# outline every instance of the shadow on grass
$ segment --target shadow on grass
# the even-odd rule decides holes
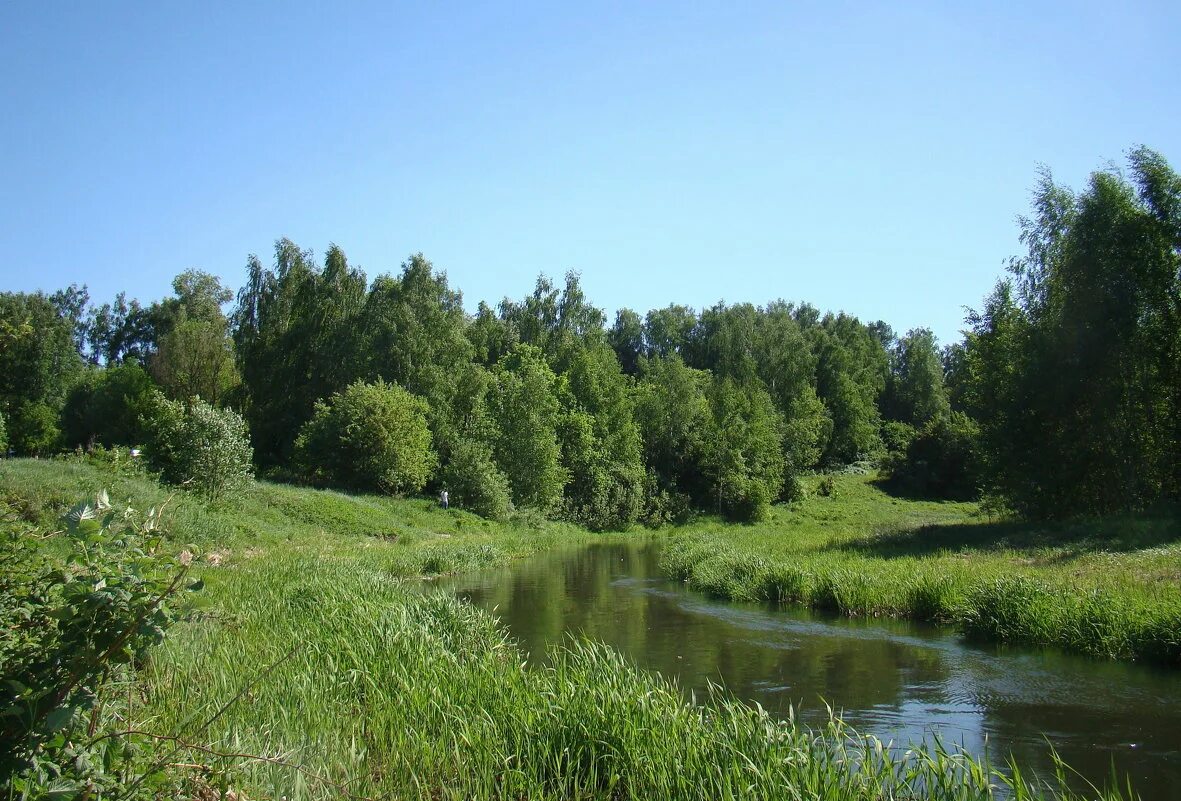
[[[1058,559],[1065,560],[1093,552],[1128,552],[1181,543],[1181,514],[1177,508],[1153,513],[1066,522],[987,522],[930,525],[908,530],[882,532],[833,545],[830,549],[883,558],[913,557],[942,552],[1038,551],[1056,551]]]
[[[871,486],[891,497],[902,500],[936,502],[961,502],[973,500],[972,494],[966,494],[962,497],[949,496],[935,487],[918,486],[915,482],[908,482],[890,477],[881,477],[870,482]]]

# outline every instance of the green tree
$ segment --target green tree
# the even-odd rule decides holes
[[[696,314],[692,308],[683,305],[671,304],[665,308],[648,312],[645,318],[645,329],[644,336],[647,356],[668,356],[676,354],[683,354],[698,323]]]
[[[565,490],[565,507],[570,517],[595,530],[626,528],[638,518],[642,510],[644,473],[640,435],[635,419],[631,383],[623,373],[612,349],[604,344],[575,348],[568,356],[569,366],[559,382],[562,411],[559,427],[562,461],[569,477]]]
[[[364,374],[365,350],[358,344],[362,333],[359,323],[366,301],[366,275],[350,267],[341,248],[329,246],[322,269],[311,254],[285,239],[276,242],[274,269],[266,270],[255,256],[249,257],[247,282],[239,292],[233,319],[233,336],[245,393],[245,406],[260,461],[265,464],[285,463],[290,457],[298,430],[312,415],[316,401],[340,390]]]
[[[628,308],[617,310],[615,322],[607,334],[608,343],[614,350],[624,372],[629,375],[635,375],[639,369],[639,359],[645,355],[644,332],[643,320],[638,313]]]
[[[169,396],[175,399],[199,396],[216,405],[220,405],[241,381],[236,367],[233,342],[227,333],[226,323],[199,319],[183,319],[161,338],[158,349],[151,361],[152,375]]]
[[[961,412],[952,412],[932,418],[907,444],[904,458],[891,466],[892,480],[913,491],[950,499],[967,500],[977,496],[980,473],[979,451],[980,431],[975,421]]]
[[[109,447],[117,445],[139,445],[145,442],[144,418],[152,409],[154,385],[148,374],[135,362],[103,368],[95,368],[70,391],[61,415],[62,437],[66,447],[86,447],[96,443]]]
[[[437,464],[437,457],[431,446],[431,437],[427,422],[428,403],[395,384],[387,384],[379,379],[375,384],[356,382],[324,402],[317,402],[312,418],[301,428],[295,447],[295,462],[307,478],[362,490],[374,490],[394,494],[418,491],[427,483]]]
[[[20,454],[40,454],[53,450],[58,444],[58,415],[69,389],[82,373],[83,361],[75,344],[75,323],[52,300],[41,293],[31,294],[0,292],[0,412],[7,417],[9,442]]]
[[[519,345],[502,359],[494,372],[495,388],[490,397],[491,411],[497,427],[494,451],[497,464],[510,481],[514,503],[518,506],[532,508],[548,514],[558,508],[568,476],[561,464],[557,431],[560,409],[557,397],[557,380],[540,349],[531,345]]]
[[[546,275],[539,276],[533,293],[519,303],[506,298],[500,304],[500,318],[515,332],[520,342],[537,347],[552,361],[572,340],[585,343],[601,341],[605,335],[603,328],[605,321],[603,312],[589,303],[581,286],[579,273],[570,270],[566,275],[564,286],[560,291]]]
[[[810,340],[817,359],[816,376],[816,392],[824,404],[832,421],[831,434],[824,450],[823,461],[832,464],[847,463],[868,457],[881,449],[880,422],[877,400],[885,385],[888,368],[888,357],[879,336],[855,318],[842,314],[826,316],[819,324],[808,322],[804,325],[805,334]],[[807,317],[808,309],[802,309],[796,318]]]
[[[450,394],[454,378],[473,357],[475,349],[464,333],[467,323],[460,293],[449,288],[446,273],[435,271],[431,263],[421,253],[411,256],[402,266],[402,273],[396,278],[382,276],[376,279],[366,299],[361,324],[364,332],[361,347],[368,362],[366,372],[369,377],[395,382],[434,403]]]
[[[150,406],[143,419],[146,436],[145,455],[149,464],[160,472],[162,480],[190,488],[211,502],[220,502],[239,494],[248,486],[253,477],[252,452],[246,424],[243,418],[232,410],[216,408],[196,397],[184,402],[172,401],[157,390],[152,393]]]
[[[1003,287],[986,302],[984,313],[971,316],[968,352],[989,480],[1017,509],[1035,517],[1092,514],[1142,507],[1162,497],[1181,497],[1181,424],[1181,366],[1181,180],[1159,154],[1141,147],[1130,154],[1128,177],[1114,170],[1094,172],[1085,191],[1077,194],[1055,184],[1046,171],[1034,195],[1033,214],[1022,222],[1022,238],[1029,252],[1013,263],[1014,287]]]
[[[233,297],[232,291],[223,287],[217,277],[199,270],[188,270],[177,276],[172,283],[175,296],[152,306],[157,320],[155,349],[148,362],[151,374],[172,399],[185,399],[197,395],[216,405],[223,403],[226,397],[240,382],[235,360],[233,341],[229,334],[229,321],[220,308]]]
[[[711,472],[717,499],[718,511],[733,519],[747,521],[761,520],[767,516],[771,504],[781,495],[786,471],[782,441],[783,422],[769,394],[758,385],[741,385],[729,378],[714,381],[710,394],[710,399],[718,436],[714,443]]]
[[[461,440],[453,446],[448,460],[439,477],[439,485],[449,493],[450,504],[492,520],[503,520],[511,510],[511,490],[508,479],[496,466],[491,449],[483,443]]]
[[[674,510],[684,507],[710,508],[714,488],[710,480],[714,444],[717,440],[717,429],[707,392],[711,379],[708,373],[687,367],[679,355],[656,357],[649,360],[637,390],[636,417],[641,433],[645,468],[651,477],[648,482],[650,503],[658,503]],[[662,509],[649,509],[649,518],[659,520],[668,517]]]
[[[949,414],[950,406],[944,381],[943,363],[934,334],[927,328],[918,328],[910,331],[895,344],[890,355],[891,370],[882,399],[883,413],[887,418],[904,422],[920,429],[931,420]]]

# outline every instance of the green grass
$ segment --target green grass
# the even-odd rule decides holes
[[[494,618],[445,594],[425,590],[417,575],[487,566],[592,535],[561,523],[489,524],[462,512],[438,510],[432,502],[357,496],[259,483],[236,505],[212,509],[184,495],[170,500],[174,549],[196,552],[195,570],[207,581],[201,602],[151,655],[138,694],[127,696],[127,718],[138,729],[176,737],[209,750],[179,749],[171,761],[175,770],[206,771],[210,785],[238,788],[251,798],[368,798],[475,799],[988,798],[1011,780],[975,758],[937,748],[896,752],[835,722],[817,731],[778,720],[719,691],[703,704],[688,703],[672,683],[637,670],[618,654],[598,644],[574,641],[552,653],[545,667],[530,667]],[[31,521],[47,527],[61,509],[105,486],[116,503],[126,500],[141,510],[171,497],[143,475],[113,473],[77,461],[16,461],[0,466],[0,499]],[[840,530],[852,541],[859,523],[882,502],[868,485],[842,482],[832,506],[806,505],[799,531]],[[902,503],[890,519],[908,525],[929,518],[954,523],[969,508]],[[864,603],[876,579],[851,580],[831,578],[823,590],[838,603]],[[775,526],[725,528],[736,545],[773,552]],[[720,536],[709,523],[679,533],[675,554]],[[766,557],[746,557],[731,589],[760,583]],[[1069,791],[1037,789],[1017,780],[1012,797],[1074,797]]]
[[[911,500],[891,496],[870,476],[838,476],[832,497],[814,495],[790,508],[777,508],[769,522],[750,526],[724,526],[707,521],[677,530],[662,552],[662,570],[715,597],[754,601],[801,604],[850,616],[888,616],[949,623],[978,640],[1052,646],[1097,657],[1181,665],[1181,520],[1169,513],[1050,525],[987,521],[970,504]]]

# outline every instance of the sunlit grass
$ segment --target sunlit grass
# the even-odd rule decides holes
[[[177,753],[177,770],[209,770],[210,782],[258,798],[317,799],[340,798],[663,798],[980,799],[1004,792],[1014,797],[1076,797],[1066,789],[1028,786],[1011,766],[1004,775],[978,758],[934,746],[906,751],[857,734],[837,721],[817,730],[778,720],[721,692],[692,704],[668,681],[640,671],[605,646],[573,640],[539,666],[526,666],[523,655],[492,617],[422,583],[424,574],[481,568],[592,535],[575,527],[526,519],[500,526],[423,500],[359,496],[259,483],[240,502],[215,509],[162,489],[143,476],[118,475],[76,462],[21,462],[0,466],[2,499],[28,519],[48,524],[62,508],[102,486],[139,509],[169,501],[174,547],[195,553],[194,571],[206,580],[200,601],[150,659],[128,719],[137,727],[207,749]],[[893,586],[907,569],[889,575],[879,568],[888,561],[832,547],[865,535],[867,518],[877,515],[900,525],[964,520],[971,508],[901,502],[890,516],[873,510],[883,502],[869,484],[852,482],[855,503],[777,511],[771,525],[717,529],[707,522],[676,534],[670,564],[692,565],[691,580],[729,597],[771,596],[845,609],[900,613],[904,601],[932,611],[962,606],[971,569],[949,579],[936,567],[911,577],[905,590]]]
[[[868,476],[841,476],[832,497],[813,496],[796,506],[777,509],[772,521],[751,527],[701,523],[674,532],[662,551],[662,571],[716,597],[803,605],[851,616],[889,616],[952,623],[968,635],[981,640],[1053,646],[1099,657],[1181,664],[1181,525],[1169,514],[1047,525],[987,521],[977,516],[973,505],[892,498]]]

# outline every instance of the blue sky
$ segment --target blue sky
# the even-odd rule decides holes
[[[372,278],[421,250],[464,292],[466,305],[526,295],[538,274],[580,270],[590,299],[607,310],[786,299],[887,321],[899,331],[926,324],[944,341],[958,337],[964,306],[978,306],[1019,246],[1015,217],[1026,210],[1039,162],[1070,186],[1143,142],[1181,166],[1181,3],[544,3],[86,4],[10,2],[0,9],[0,290],[35,290],[86,282],[98,302],[122,290],[145,301],[165,296],[172,277],[189,266],[206,269],[237,289],[249,252],[269,263],[273,240],[285,236],[321,254],[334,241]]]

